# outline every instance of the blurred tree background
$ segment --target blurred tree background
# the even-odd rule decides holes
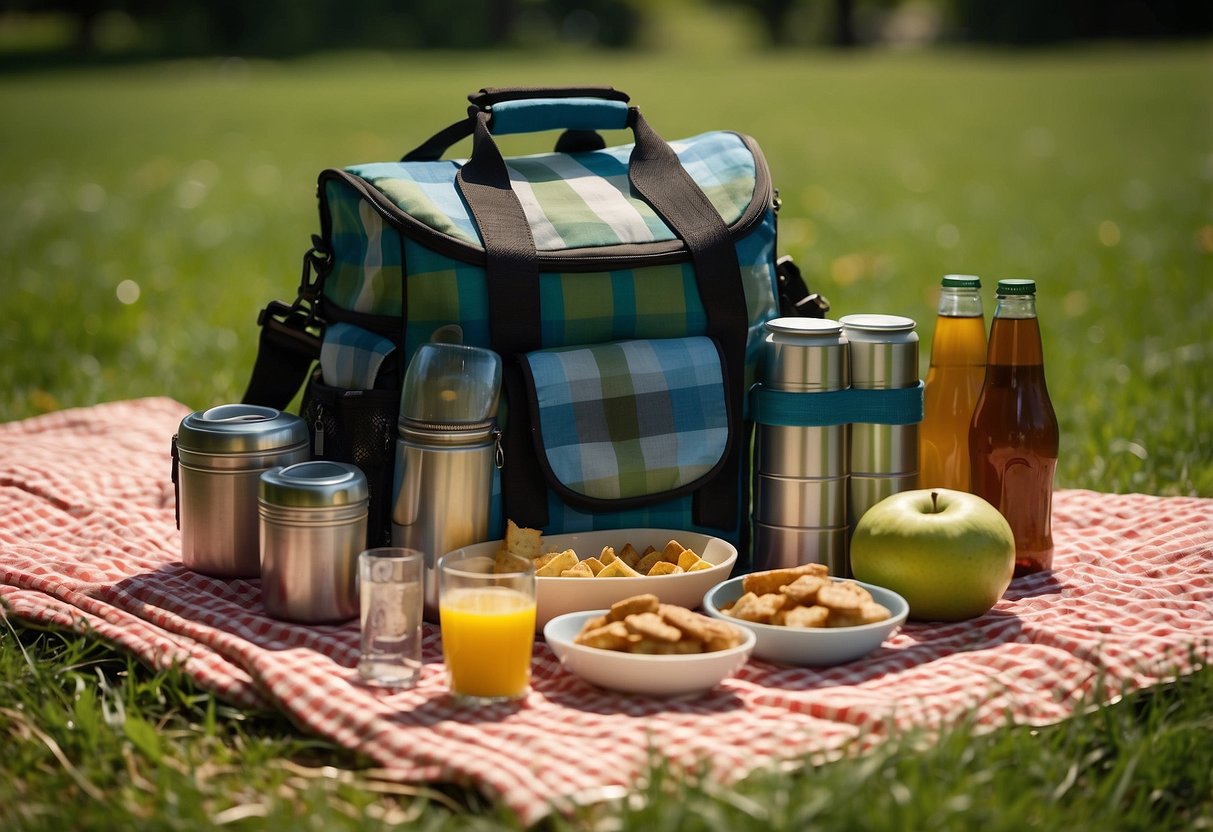
[[[786,49],[820,47],[851,48],[879,45],[914,45],[941,42],[1032,46],[1098,39],[1191,39],[1213,35],[1213,3],[1208,0],[455,0],[80,0],[0,0],[0,51],[11,60],[201,56],[284,57],[325,49],[479,49],[489,47],[531,49],[558,46],[614,48],[660,48],[664,30],[659,21],[709,14],[726,15],[735,26],[752,32],[751,42],[761,47]]]

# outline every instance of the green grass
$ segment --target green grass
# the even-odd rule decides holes
[[[194,690],[188,679],[172,671],[153,672],[93,641],[27,629],[0,629],[0,822],[7,829],[208,829],[221,824],[236,828],[374,829],[405,823],[412,829],[478,830],[520,827],[509,815],[468,793],[387,783],[352,752],[300,736],[280,715],[243,713]],[[912,734],[889,740],[870,754],[781,773],[760,773],[727,790],[692,775],[678,781],[658,765],[627,805],[591,808],[578,817],[551,817],[540,825],[555,832],[591,828],[684,832],[715,830],[790,832],[809,829],[902,830],[1143,829],[1213,829],[1213,670],[1204,669],[1170,686],[1135,695],[1046,729],[1008,728],[975,737],[963,725],[936,741]]]
[[[1206,44],[1166,49],[1105,49],[1061,52],[826,55],[737,51],[546,57],[528,55],[325,56],[284,64],[209,61],[20,72],[0,76],[0,421],[112,399],[165,394],[195,407],[239,399],[251,365],[257,309],[272,297],[291,298],[302,254],[317,226],[313,186],[322,167],[394,158],[463,113],[463,95],[484,85],[594,82],[628,90],[657,130],[671,138],[715,128],[738,129],[760,140],[783,197],[780,251],[793,254],[839,313],[879,311],[911,315],[929,344],[935,285],[948,271],[1037,278],[1050,386],[1063,431],[1057,486],[1213,496],[1213,103],[1213,62]],[[177,675],[154,673],[87,639],[0,626],[0,826],[23,829],[260,827],[362,828],[405,818],[421,828],[492,828],[506,821],[465,793],[395,796],[353,755],[301,735],[280,717],[233,712]],[[907,739],[862,760],[811,767],[794,776],[757,776],[733,792],[683,784],[677,801],[658,799],[675,787],[659,773],[619,823],[626,829],[693,829],[697,812],[706,828],[768,829],[833,828],[1208,828],[1212,823],[1213,678],[1206,669],[1173,685],[1042,731],[1006,730],[973,741],[963,729],[930,751]],[[512,153],[543,147],[519,138],[505,144]]]

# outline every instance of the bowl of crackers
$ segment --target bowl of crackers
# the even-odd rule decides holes
[[[661,602],[655,595],[646,593],[618,600],[607,609],[573,612],[554,617],[544,628],[544,638],[565,669],[600,688],[655,697],[678,696],[706,692],[739,670],[747,661],[755,645],[756,635],[750,630],[691,611],[685,607]]]
[[[467,552],[502,559],[525,556],[536,566],[536,631],[540,632],[549,620],[569,612],[606,609],[619,600],[639,594],[652,594],[664,603],[695,609],[708,589],[728,577],[737,558],[737,549],[724,539],[685,530],[635,528],[543,535],[540,530],[521,527],[509,520],[505,539],[464,547]]]
[[[714,619],[727,621],[752,631],[756,637],[754,657],[789,665],[823,667],[851,662],[874,651],[904,623],[909,610],[906,600],[891,590],[867,583],[830,576],[825,565],[813,563],[796,567],[759,572],[728,580],[710,589],[703,598],[703,611]]]

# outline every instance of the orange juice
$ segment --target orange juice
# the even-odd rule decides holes
[[[457,695],[487,698],[513,698],[523,695],[529,683],[536,610],[534,598],[514,589],[498,586],[453,588],[443,595],[440,602],[440,621],[444,658],[450,674],[451,692]]]
[[[930,365],[925,383],[923,421],[920,426],[919,487],[940,487],[966,491],[970,490],[970,466],[968,442],[969,426],[984,379],[987,356],[987,341],[977,279],[966,276],[948,276],[944,281],[931,349]]]

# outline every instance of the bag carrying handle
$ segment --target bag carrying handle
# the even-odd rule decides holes
[[[700,297],[707,315],[707,335],[718,343],[724,356],[730,445],[724,470],[696,495],[695,522],[715,528],[735,517],[741,461],[742,405],[748,312],[737,255],[730,232],[719,213],[682,165],[673,149],[648,125],[636,107],[628,107],[627,123],[636,141],[627,166],[632,188],[683,242],[691,256]],[[492,347],[506,359],[506,367],[518,367],[513,358],[541,346],[538,258],[528,219],[511,185],[509,171],[490,130],[491,110],[472,108],[473,155],[456,174],[456,184],[472,214],[484,244]],[[535,526],[546,526],[546,502],[542,497],[542,485],[518,472],[518,480],[511,476],[511,460],[524,459],[531,438],[521,418],[510,418],[506,429],[505,515]]]
[[[593,131],[627,128],[629,95],[610,86],[586,87],[532,87],[486,88],[467,96],[472,105],[466,118],[445,128],[403,156],[401,162],[438,161],[451,146],[473,134],[477,115],[486,112],[490,114],[490,131],[498,135],[539,132],[564,128],[566,132],[557,143],[557,150],[568,152],[603,148],[605,144]]]

